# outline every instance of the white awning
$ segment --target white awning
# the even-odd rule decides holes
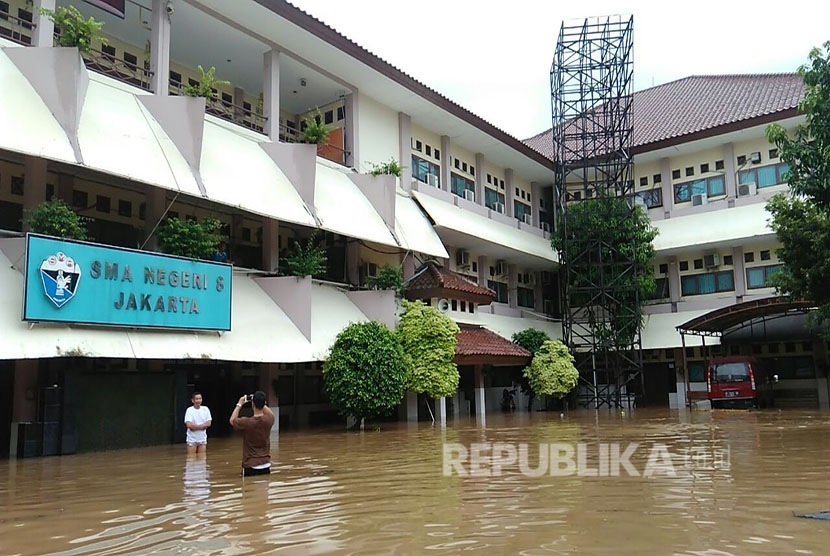
[[[286,176],[259,145],[266,138],[213,116],[207,116],[204,125],[200,172],[209,199],[230,206],[238,207],[253,213],[307,226],[316,226],[315,222],[299,195]]]
[[[709,312],[709,310],[700,310],[672,313],[645,314],[641,335],[641,341],[642,349],[661,349],[682,347],[681,334],[676,330],[677,326]],[[701,337],[694,335],[686,335],[685,345],[689,347],[702,345]],[[706,345],[715,345],[720,344],[720,339],[716,337],[706,337]]]
[[[314,199],[316,213],[323,229],[352,237],[371,241],[383,245],[399,247],[382,218],[352,180],[342,171],[330,167],[324,163],[318,161],[316,168],[316,177]]]
[[[76,164],[77,162],[71,143],[63,129],[35,90],[13,62],[5,55],[4,48],[15,48],[3,46],[0,50],[0,81],[3,91],[3,101],[0,105],[0,149]]]
[[[509,258],[521,265],[531,267],[550,267],[552,263],[558,262],[558,257],[552,248],[549,240],[544,238],[458,207],[419,191],[413,191],[413,195],[435,223],[439,236],[455,244],[494,258]]]
[[[143,93],[134,88],[130,88],[110,78],[89,71],[89,84],[78,128],[78,139],[84,166],[129,179],[198,197],[203,196],[187,162],[158,123],[141,104],[137,97]]]
[[[321,361],[327,359],[329,351],[339,333],[351,323],[371,321],[348,297],[344,292],[335,287],[317,283],[312,283],[312,326],[311,331],[313,358],[309,359]]]
[[[402,246],[408,250],[422,253],[441,258],[448,258],[449,254],[429,221],[415,201],[406,193],[399,191],[396,198],[395,231],[398,238],[403,244]]]
[[[244,275],[234,275],[232,289],[232,331],[223,333],[91,327],[41,323],[30,324],[21,320],[23,301],[24,276],[16,268],[23,268],[24,260],[12,261],[0,250],[0,328],[3,332],[3,340],[0,344],[0,359],[28,359],[77,356],[84,357],[156,359],[190,359],[259,362],[300,362],[313,360],[311,345],[288,317],[252,279]],[[326,312],[323,306],[321,314]]]
[[[774,239],[775,235],[767,224],[770,215],[765,208],[765,203],[759,202],[750,205],[677,217],[653,222],[659,233],[652,243],[658,253],[667,254],[692,247],[704,248],[730,247],[741,241]]]

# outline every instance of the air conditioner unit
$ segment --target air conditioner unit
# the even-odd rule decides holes
[[[717,253],[710,254],[704,254],[704,266],[708,269],[715,268],[720,266],[720,255]]]
[[[471,190],[465,189],[464,192],[464,198],[469,201],[474,202],[475,202],[475,192]]]
[[[364,277],[377,277],[377,272],[378,268],[376,263],[364,263],[363,268],[363,273]]]
[[[739,184],[737,189],[737,193],[739,197],[752,196],[757,194],[757,184],[753,182],[745,183]]]
[[[435,187],[439,187],[439,179],[438,175],[432,174],[431,173],[426,175],[426,183],[431,186]]]
[[[532,222],[532,218],[531,214],[527,213],[523,213],[521,220],[525,223],[527,224],[531,224]]]
[[[497,202],[493,205],[493,210],[495,210],[495,211],[503,214],[505,211],[505,207],[503,203]]]
[[[459,266],[466,266],[470,264],[470,256],[469,252],[463,249],[459,249],[456,253],[456,264]]]
[[[700,194],[696,194],[692,195],[691,200],[692,206],[699,206],[706,205],[708,201],[707,196],[704,192]]]
[[[753,164],[759,164],[761,161],[761,153],[759,152],[752,152],[749,157],[750,162]]]
[[[495,267],[495,275],[499,276],[503,276],[507,274],[507,266],[505,262],[500,260],[496,262]]]

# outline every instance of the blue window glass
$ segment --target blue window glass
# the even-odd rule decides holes
[[[775,165],[757,169],[757,183],[758,187],[766,187],[776,185],[778,184]]]

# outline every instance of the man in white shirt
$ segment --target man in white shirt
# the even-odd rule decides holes
[[[184,419],[187,430],[186,432],[187,452],[189,454],[206,453],[207,436],[206,431],[211,425],[212,416],[208,407],[202,405],[202,395],[198,392],[194,392],[191,400],[193,405],[187,408]]]

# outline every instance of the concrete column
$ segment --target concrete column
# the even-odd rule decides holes
[[[505,214],[511,217],[515,216],[514,205],[514,196],[515,198],[513,182],[513,170],[508,168],[509,169],[505,169]]]
[[[453,247],[446,247],[449,257],[445,266],[448,270],[455,271],[457,270],[456,258],[457,248]]]
[[[510,307],[515,309],[518,308],[517,299],[518,277],[518,273],[517,266],[512,264],[508,264],[508,303]]]
[[[441,150],[442,154],[440,172],[440,188],[445,191],[450,191],[450,180],[451,166],[450,161],[451,155],[450,151],[451,149],[451,145],[449,136],[441,136]]]
[[[169,90],[170,48],[171,18],[166,9],[167,0],[152,0],[151,26],[151,45],[150,68],[152,73],[151,80],[151,90],[158,96],[168,96]]]
[[[484,155],[481,153],[476,153],[475,158],[475,170],[476,174],[475,179],[475,200],[477,204],[484,206],[485,204],[485,174]]]
[[[23,230],[28,232],[28,226],[24,223],[28,212],[32,210],[45,201],[46,197],[47,165],[46,159],[29,156],[24,157],[24,192],[23,199],[24,221]]]
[[[482,427],[486,425],[485,390],[484,387],[483,370],[482,365],[476,365],[474,369],[474,390],[475,402],[476,420]]]
[[[14,379],[14,395],[12,413],[12,421],[20,422],[37,421],[37,413],[38,375],[38,365],[39,361],[35,359],[15,360]]]
[[[264,218],[262,224],[262,259],[263,269],[268,272],[273,272],[277,270],[279,266],[279,251],[280,247],[279,228],[279,221],[268,218]]]
[[[406,191],[411,191],[412,184],[411,151],[411,116],[402,112],[398,112],[399,132],[399,161],[403,168],[401,172],[401,186]]]
[[[280,52],[276,50],[272,49],[264,53],[263,58],[263,101],[264,133],[268,135],[271,140],[275,142],[279,140],[280,108]]]
[[[57,194],[57,198],[71,206],[74,187],[74,177],[69,174],[58,174]]]
[[[735,294],[738,302],[740,302],[742,297],[746,294],[747,289],[744,259],[744,251],[742,246],[737,246],[732,249]]]
[[[534,290],[534,311],[538,313],[542,313],[544,309],[543,296],[543,288],[541,276],[541,272],[532,272],[536,279],[533,290]]]
[[[414,256],[410,253],[404,258],[402,266],[402,276],[404,280],[408,280],[410,278],[414,275],[417,268],[417,262]]]
[[[54,11],[56,6],[56,0],[34,0],[32,12],[34,28],[32,30],[32,46],[41,47],[52,47],[54,43],[53,39],[54,35],[54,24],[48,16],[42,15],[39,10],[41,8]]]
[[[669,158],[663,158],[660,160],[661,168],[661,179],[663,203],[663,209],[666,217],[668,218],[674,207],[674,192],[672,182],[671,166]]]
[[[532,225],[536,228],[541,228],[540,211],[540,201],[542,197],[542,186],[537,182],[531,182],[531,202],[530,200],[532,219]]]
[[[446,426],[447,422],[446,397],[440,397],[435,400],[435,416],[436,420],[442,427]]]
[[[145,217],[144,228],[145,236],[144,249],[152,251],[159,251],[159,246],[158,237],[154,232],[164,216],[167,206],[166,193],[164,189],[148,186],[145,198]]]
[[[360,244],[358,240],[353,239],[349,239],[346,248],[346,253],[347,279],[350,284],[358,285],[360,280],[359,272],[360,260]]]
[[[479,256],[477,260],[478,268],[478,285],[482,287],[488,287],[487,285],[489,277],[489,273],[488,258],[485,256]]]
[[[736,162],[734,152],[734,143],[727,143],[723,145],[725,189],[727,199],[735,199],[737,196],[737,189]]]
[[[239,87],[234,87],[233,94],[233,118],[236,123],[240,123],[244,122],[245,114],[244,110],[245,94],[245,90]]]
[[[359,153],[359,131],[358,127],[359,111],[359,103],[356,91],[346,95],[344,110],[345,114],[344,135],[345,148],[346,152],[345,162],[346,166],[355,168],[359,167],[361,160]]]
[[[418,397],[417,393],[413,392],[407,391],[406,396],[406,411],[407,421],[412,422],[418,422]]]
[[[668,274],[668,279],[670,294],[670,301],[674,304],[680,301],[681,293],[681,284],[677,257],[672,255],[669,259]]]

